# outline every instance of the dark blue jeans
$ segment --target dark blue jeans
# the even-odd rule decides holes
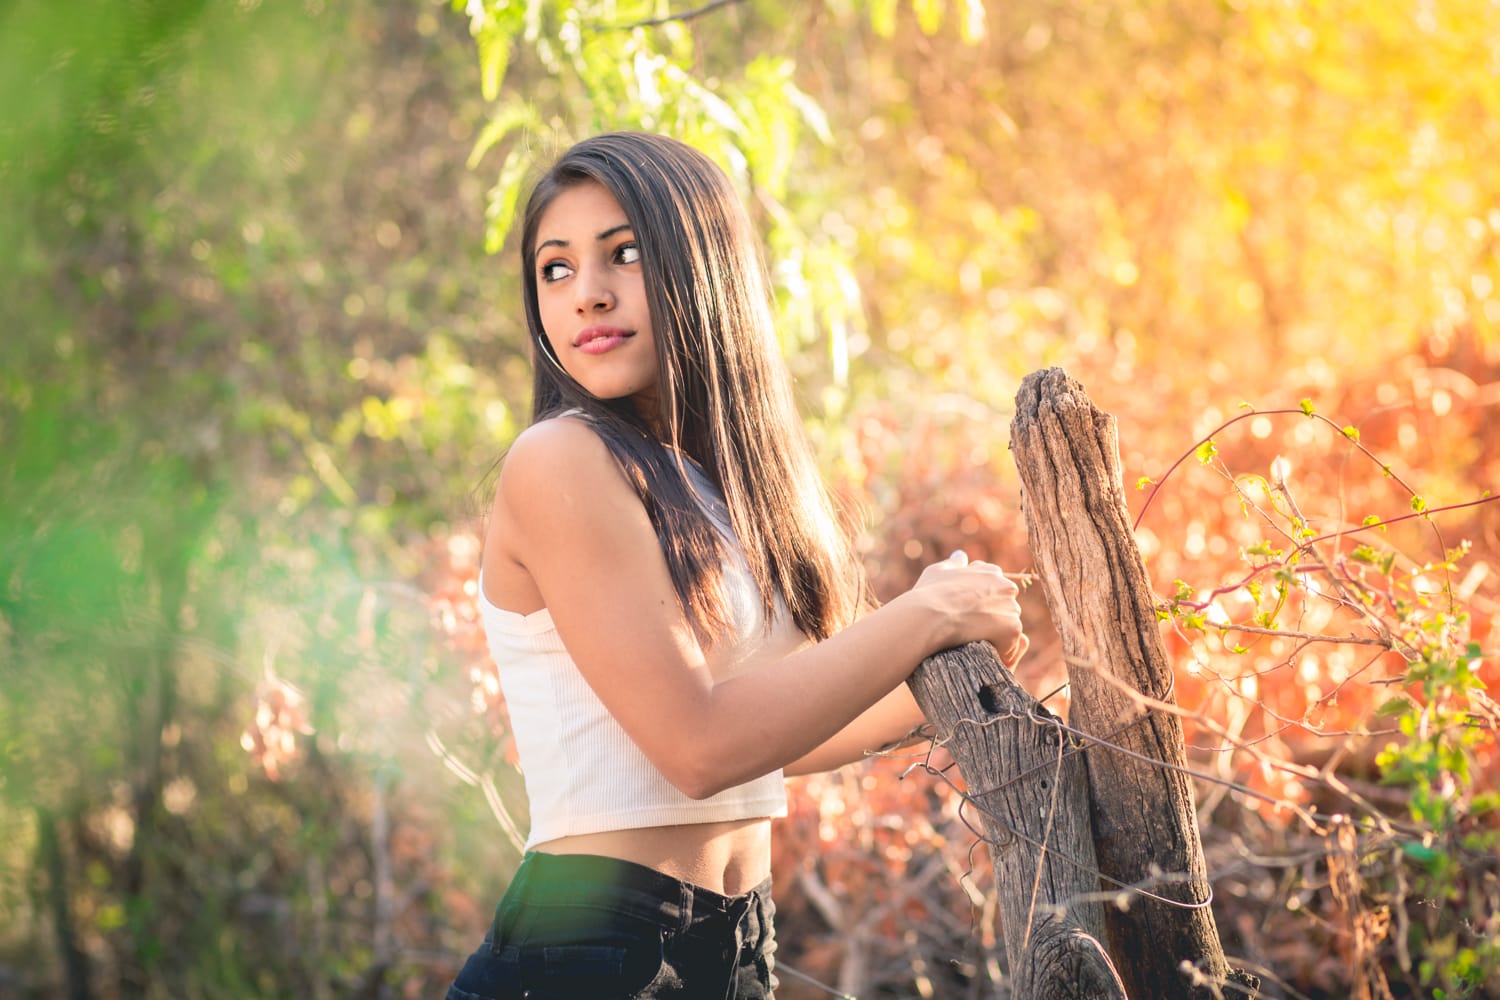
[[[500,903],[489,932],[448,991],[446,1000],[719,1000],[774,1000],[774,913],[769,880],[742,896],[729,897],[677,880],[648,867],[598,856],[528,853]]]

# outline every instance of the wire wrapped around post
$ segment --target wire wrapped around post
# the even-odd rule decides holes
[[[1105,931],[1082,762],[1057,719],[1017,684],[988,643],[971,643],[927,658],[907,683],[936,731],[936,743],[949,749],[967,785],[966,808],[977,812],[993,857],[1007,960],[1014,996],[1037,1000],[1083,997],[1123,1000],[1126,995],[1102,942]]]
[[[1125,504],[1115,419],[1094,405],[1081,385],[1057,367],[1028,374],[1018,391],[1010,445],[1020,475],[1029,546],[1061,644],[1072,691],[1068,722],[1077,731],[1121,748],[1094,742],[1085,754],[1093,843],[1101,871],[1108,880],[1149,891],[1128,891],[1105,915],[1110,953],[1131,996],[1184,1000],[1254,993],[1255,980],[1229,970],[1209,903],[1213,897],[1201,844],[1180,719],[1149,704],[1173,704],[1173,671],[1160,632],[1154,598]]]

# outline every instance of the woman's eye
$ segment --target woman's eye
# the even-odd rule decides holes
[[[639,263],[641,258],[641,253],[638,244],[631,242],[623,244],[617,248],[615,255],[618,264],[625,265]]]
[[[548,283],[554,282],[566,276],[570,269],[565,262],[555,261],[541,265],[539,272],[541,280]]]

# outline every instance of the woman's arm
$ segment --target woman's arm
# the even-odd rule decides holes
[[[785,766],[785,774],[791,776],[824,772],[867,759],[874,752],[886,748],[892,749],[914,742],[913,732],[927,720],[904,682],[812,752]],[[1013,669],[1029,647],[1029,638],[1022,634],[1017,645],[1008,651],[1004,662],[1007,669]]]
[[[785,765],[784,770],[788,776],[821,773],[864,760],[873,752],[905,740],[925,719],[904,682],[811,752]]]
[[[703,798],[809,756],[897,688],[927,654],[973,639],[988,639],[1007,652],[1022,642],[1016,587],[993,566],[941,564],[928,569],[919,585],[824,641],[716,682],[679,603],[647,513],[601,440],[582,421],[563,418],[538,423],[516,439],[502,468],[487,546],[520,564],[533,580],[572,659],[607,708],[658,769],[687,795]]]

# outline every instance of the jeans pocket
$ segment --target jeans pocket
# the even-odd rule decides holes
[[[517,950],[513,948],[497,949],[491,947],[488,941],[469,957],[459,975],[446,993],[445,1000],[512,1000],[523,995],[520,979]]]
[[[557,942],[536,947],[529,960],[523,959],[524,995],[535,1000],[628,1000],[639,996],[656,982],[663,967],[663,940],[661,931],[654,927],[643,927],[639,932],[626,933],[614,927],[608,935],[586,941]]]

